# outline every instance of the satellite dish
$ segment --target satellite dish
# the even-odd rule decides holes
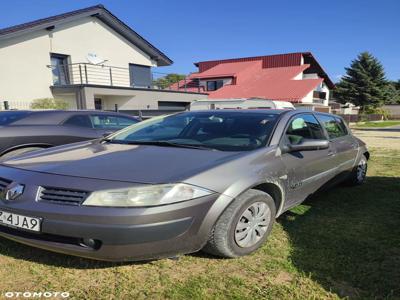
[[[101,64],[106,62],[108,61],[101,58],[94,53],[89,53],[87,56],[87,60],[92,64],[97,64],[95,65]]]

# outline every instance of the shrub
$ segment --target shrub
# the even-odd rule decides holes
[[[31,105],[31,109],[53,109],[64,110],[68,108],[69,107],[68,103],[63,100],[59,99],[47,98],[42,98],[40,99],[36,99],[32,101]]]

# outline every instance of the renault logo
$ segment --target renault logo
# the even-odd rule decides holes
[[[13,182],[4,189],[0,194],[1,198],[11,201],[16,199],[23,194],[25,186],[24,185]]]

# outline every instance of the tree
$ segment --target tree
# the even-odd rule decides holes
[[[384,69],[381,63],[373,55],[368,52],[363,52],[358,55],[357,59],[353,60],[349,68],[346,68],[346,74],[337,85],[336,91],[334,93],[336,98],[342,103],[349,102],[357,106],[360,106],[362,112],[372,111],[381,106],[386,102],[388,102],[393,95],[389,83],[386,79]]]
[[[389,90],[390,96],[389,100],[384,103],[387,104],[400,104],[400,80],[396,81],[391,81],[389,86]]]
[[[165,89],[169,87],[173,84],[178,82],[184,79],[186,76],[181,74],[171,73],[172,74],[167,74],[166,76],[159,78],[153,81],[153,83],[156,87],[157,86],[162,89]]]
[[[32,101],[31,106],[32,109],[53,109],[64,110],[68,108],[68,103],[64,101],[59,99],[47,98],[43,98],[39,99],[36,99]]]

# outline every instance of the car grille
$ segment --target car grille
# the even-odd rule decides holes
[[[51,187],[40,187],[38,195],[38,201],[67,205],[80,205],[88,196],[90,192],[67,189]]]
[[[12,181],[2,178],[0,178],[0,192],[4,191],[4,190],[8,185],[12,183]]]

